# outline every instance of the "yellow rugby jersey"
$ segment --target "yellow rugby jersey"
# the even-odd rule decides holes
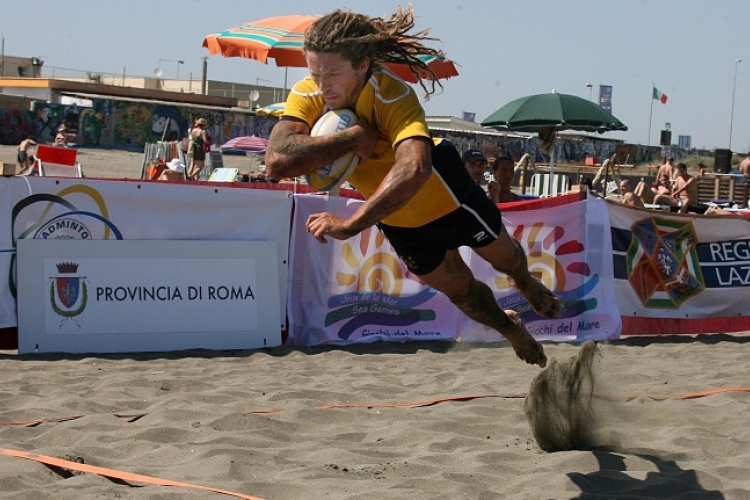
[[[380,137],[373,156],[359,164],[349,179],[350,183],[368,198],[374,193],[395,163],[394,145],[405,139],[412,137],[430,137],[424,112],[413,89],[407,84],[384,70],[375,70],[357,100],[355,113],[378,130]],[[457,209],[460,204],[443,179],[434,168],[429,179],[407,204],[383,220],[386,224],[402,227],[416,227],[424,225]],[[309,76],[296,84],[288,96],[284,115],[302,120],[312,128],[315,123],[327,110],[314,81]]]

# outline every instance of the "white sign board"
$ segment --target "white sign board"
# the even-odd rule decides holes
[[[19,239],[17,251],[19,353],[48,352],[90,353],[165,351],[199,348],[212,349],[241,349],[280,346],[281,341],[277,247],[276,242],[224,241],[126,240],[49,240]]]

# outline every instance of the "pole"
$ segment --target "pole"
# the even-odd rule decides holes
[[[288,76],[288,67],[284,67],[284,87],[281,101],[286,101],[287,94]]]
[[[651,127],[652,123],[652,119],[654,95],[654,90],[655,86],[656,85],[652,84],[652,88],[650,101],[651,103],[650,107],[649,122],[648,132],[647,147],[647,154],[650,159],[650,155],[648,152],[649,147],[650,149]]]
[[[203,59],[202,72],[201,89],[201,93],[202,95],[206,95],[207,91],[207,60],[208,58],[204,56]]]
[[[550,174],[550,180],[548,188],[548,196],[556,195],[555,176],[554,170],[555,166],[555,157],[556,133],[553,138],[551,147],[550,156],[550,166],[549,170]]]
[[[734,72],[732,90],[731,110],[730,117],[730,122],[729,135],[728,148],[731,152],[732,135],[733,129],[733,121],[735,98],[737,72],[738,64],[743,61],[740,59],[736,59],[734,66]]]

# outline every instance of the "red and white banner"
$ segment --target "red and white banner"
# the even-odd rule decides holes
[[[616,297],[623,320],[623,334],[685,334],[744,331],[750,329],[750,221],[746,217],[678,215],[665,212],[632,208],[609,202],[608,209],[611,226]]]
[[[288,305],[290,345],[346,344],[377,341],[437,340],[494,341],[503,339],[500,335],[466,318],[441,294],[425,285],[405,268],[381,233],[374,227],[347,241],[331,240],[325,245],[319,243],[306,232],[305,222],[310,214],[326,211],[342,217],[350,216],[362,202],[358,200],[312,195],[296,195],[291,238]],[[620,322],[612,287],[611,252],[605,203],[601,200],[594,199],[538,210],[509,211],[505,216],[506,226],[528,251],[530,270],[561,298],[565,306],[562,319],[548,320],[534,313],[504,275],[499,274],[467,248],[461,253],[478,278],[491,287],[501,307],[518,311],[535,337],[542,339],[577,340],[614,338],[620,334]]]

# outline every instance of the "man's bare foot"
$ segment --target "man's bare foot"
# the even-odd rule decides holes
[[[561,305],[559,300],[549,289],[536,279],[529,273],[527,257],[523,248],[518,240],[511,238],[511,242],[515,248],[517,257],[523,262],[513,271],[506,271],[509,277],[537,314],[550,319],[559,317],[561,310]]]
[[[512,331],[503,331],[502,334],[510,343],[519,358],[529,364],[536,364],[543,368],[546,366],[547,360],[543,347],[537,340],[533,338],[526,328],[517,312],[511,310],[505,310],[505,313],[515,326]]]
[[[559,317],[561,310],[561,305],[559,299],[545,286],[540,282],[531,276],[527,281],[522,284],[516,281],[515,285],[531,306],[538,314],[547,318],[551,319]]]

